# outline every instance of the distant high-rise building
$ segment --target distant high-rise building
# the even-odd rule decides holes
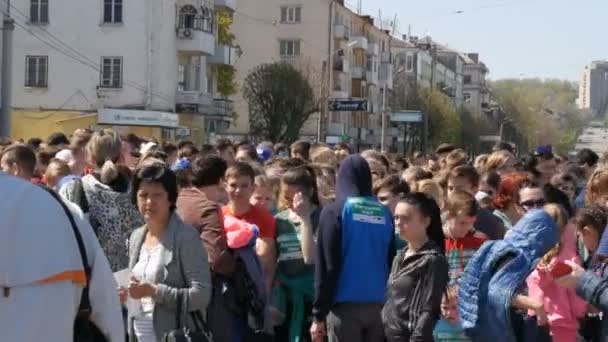
[[[578,105],[580,109],[589,109],[594,116],[601,116],[607,113],[608,107],[608,61],[593,61],[590,65],[585,67],[580,79]]]

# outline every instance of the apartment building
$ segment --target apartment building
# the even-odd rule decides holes
[[[322,119],[322,134],[328,142],[334,142],[348,135],[354,140],[371,145],[379,143],[372,133],[380,131],[379,122],[376,118],[381,111],[384,89],[392,90],[392,69],[390,51],[390,35],[374,26],[372,18],[359,16],[343,5],[342,1],[312,0],[297,3],[292,0],[267,0],[263,1],[241,0],[235,18],[234,32],[244,55],[236,64],[239,84],[243,82],[249,73],[259,64],[283,61],[291,63],[308,77],[319,98],[328,94],[329,100],[342,99],[357,99],[368,100],[368,112],[325,112],[313,114],[300,132],[302,138],[316,140],[320,115]],[[238,119],[227,131],[226,136],[236,139],[249,133],[249,119],[248,106],[240,93],[233,97]]]
[[[232,112],[230,102],[217,93],[215,70],[220,65],[232,65],[235,61],[233,49],[225,44],[218,44],[218,17],[220,13],[230,15],[236,8],[236,0],[137,0],[133,1],[113,0],[85,0],[79,1],[57,0],[12,0],[11,12],[17,24],[14,34],[13,67],[13,134],[14,138],[44,137],[53,131],[69,131],[79,127],[113,127],[121,132],[131,132],[166,140],[186,138],[202,143],[207,127],[227,126]]]
[[[489,109],[491,97],[489,89],[486,83],[486,78],[489,70],[484,63],[479,60],[479,54],[475,53],[469,53],[465,55],[465,62],[463,71],[464,75],[464,84],[463,95],[465,107],[473,114],[480,118],[485,110]]]
[[[590,65],[586,66],[581,76],[579,87],[578,106],[582,109],[590,110],[594,116],[601,116],[605,115],[608,109],[608,61],[593,61]]]
[[[403,39],[395,39],[392,46],[395,56],[395,67],[399,76],[405,78],[412,86],[425,88],[429,88],[432,84],[433,88],[442,92],[451,99],[455,108],[460,108],[464,101],[463,98],[464,66],[465,60],[459,52],[448,48],[433,41],[428,37],[421,39],[414,37],[403,37]]]

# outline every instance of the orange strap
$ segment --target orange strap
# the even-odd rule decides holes
[[[84,270],[67,271],[56,274],[49,277],[38,282],[38,283],[45,284],[69,281],[77,285],[84,287],[86,284],[87,279]]]

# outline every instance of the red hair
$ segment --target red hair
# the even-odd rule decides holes
[[[498,192],[494,200],[494,205],[499,209],[503,210],[512,204],[517,202],[518,198],[518,192],[522,183],[528,179],[528,174],[524,172],[513,172],[504,175],[501,177],[501,181],[498,188]]]

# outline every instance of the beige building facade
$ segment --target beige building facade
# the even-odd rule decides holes
[[[390,53],[390,35],[376,27],[370,17],[359,16],[344,6],[339,1],[313,0],[302,2],[287,0],[239,0],[239,9],[235,14],[233,30],[243,54],[236,64],[238,84],[242,85],[248,74],[259,64],[283,61],[291,63],[308,78],[318,98],[326,101],[321,101],[321,113],[314,113],[300,132],[303,139],[316,140],[320,114],[322,119],[322,139],[328,142],[335,142],[348,136],[367,145],[379,144],[380,128],[384,89],[388,92],[392,90],[392,57]],[[249,116],[247,104],[240,91],[233,98],[237,119],[227,132],[225,136],[235,139],[246,137],[249,132]],[[368,112],[331,112],[324,109],[327,103],[338,99],[347,100],[355,99],[368,100]]]

